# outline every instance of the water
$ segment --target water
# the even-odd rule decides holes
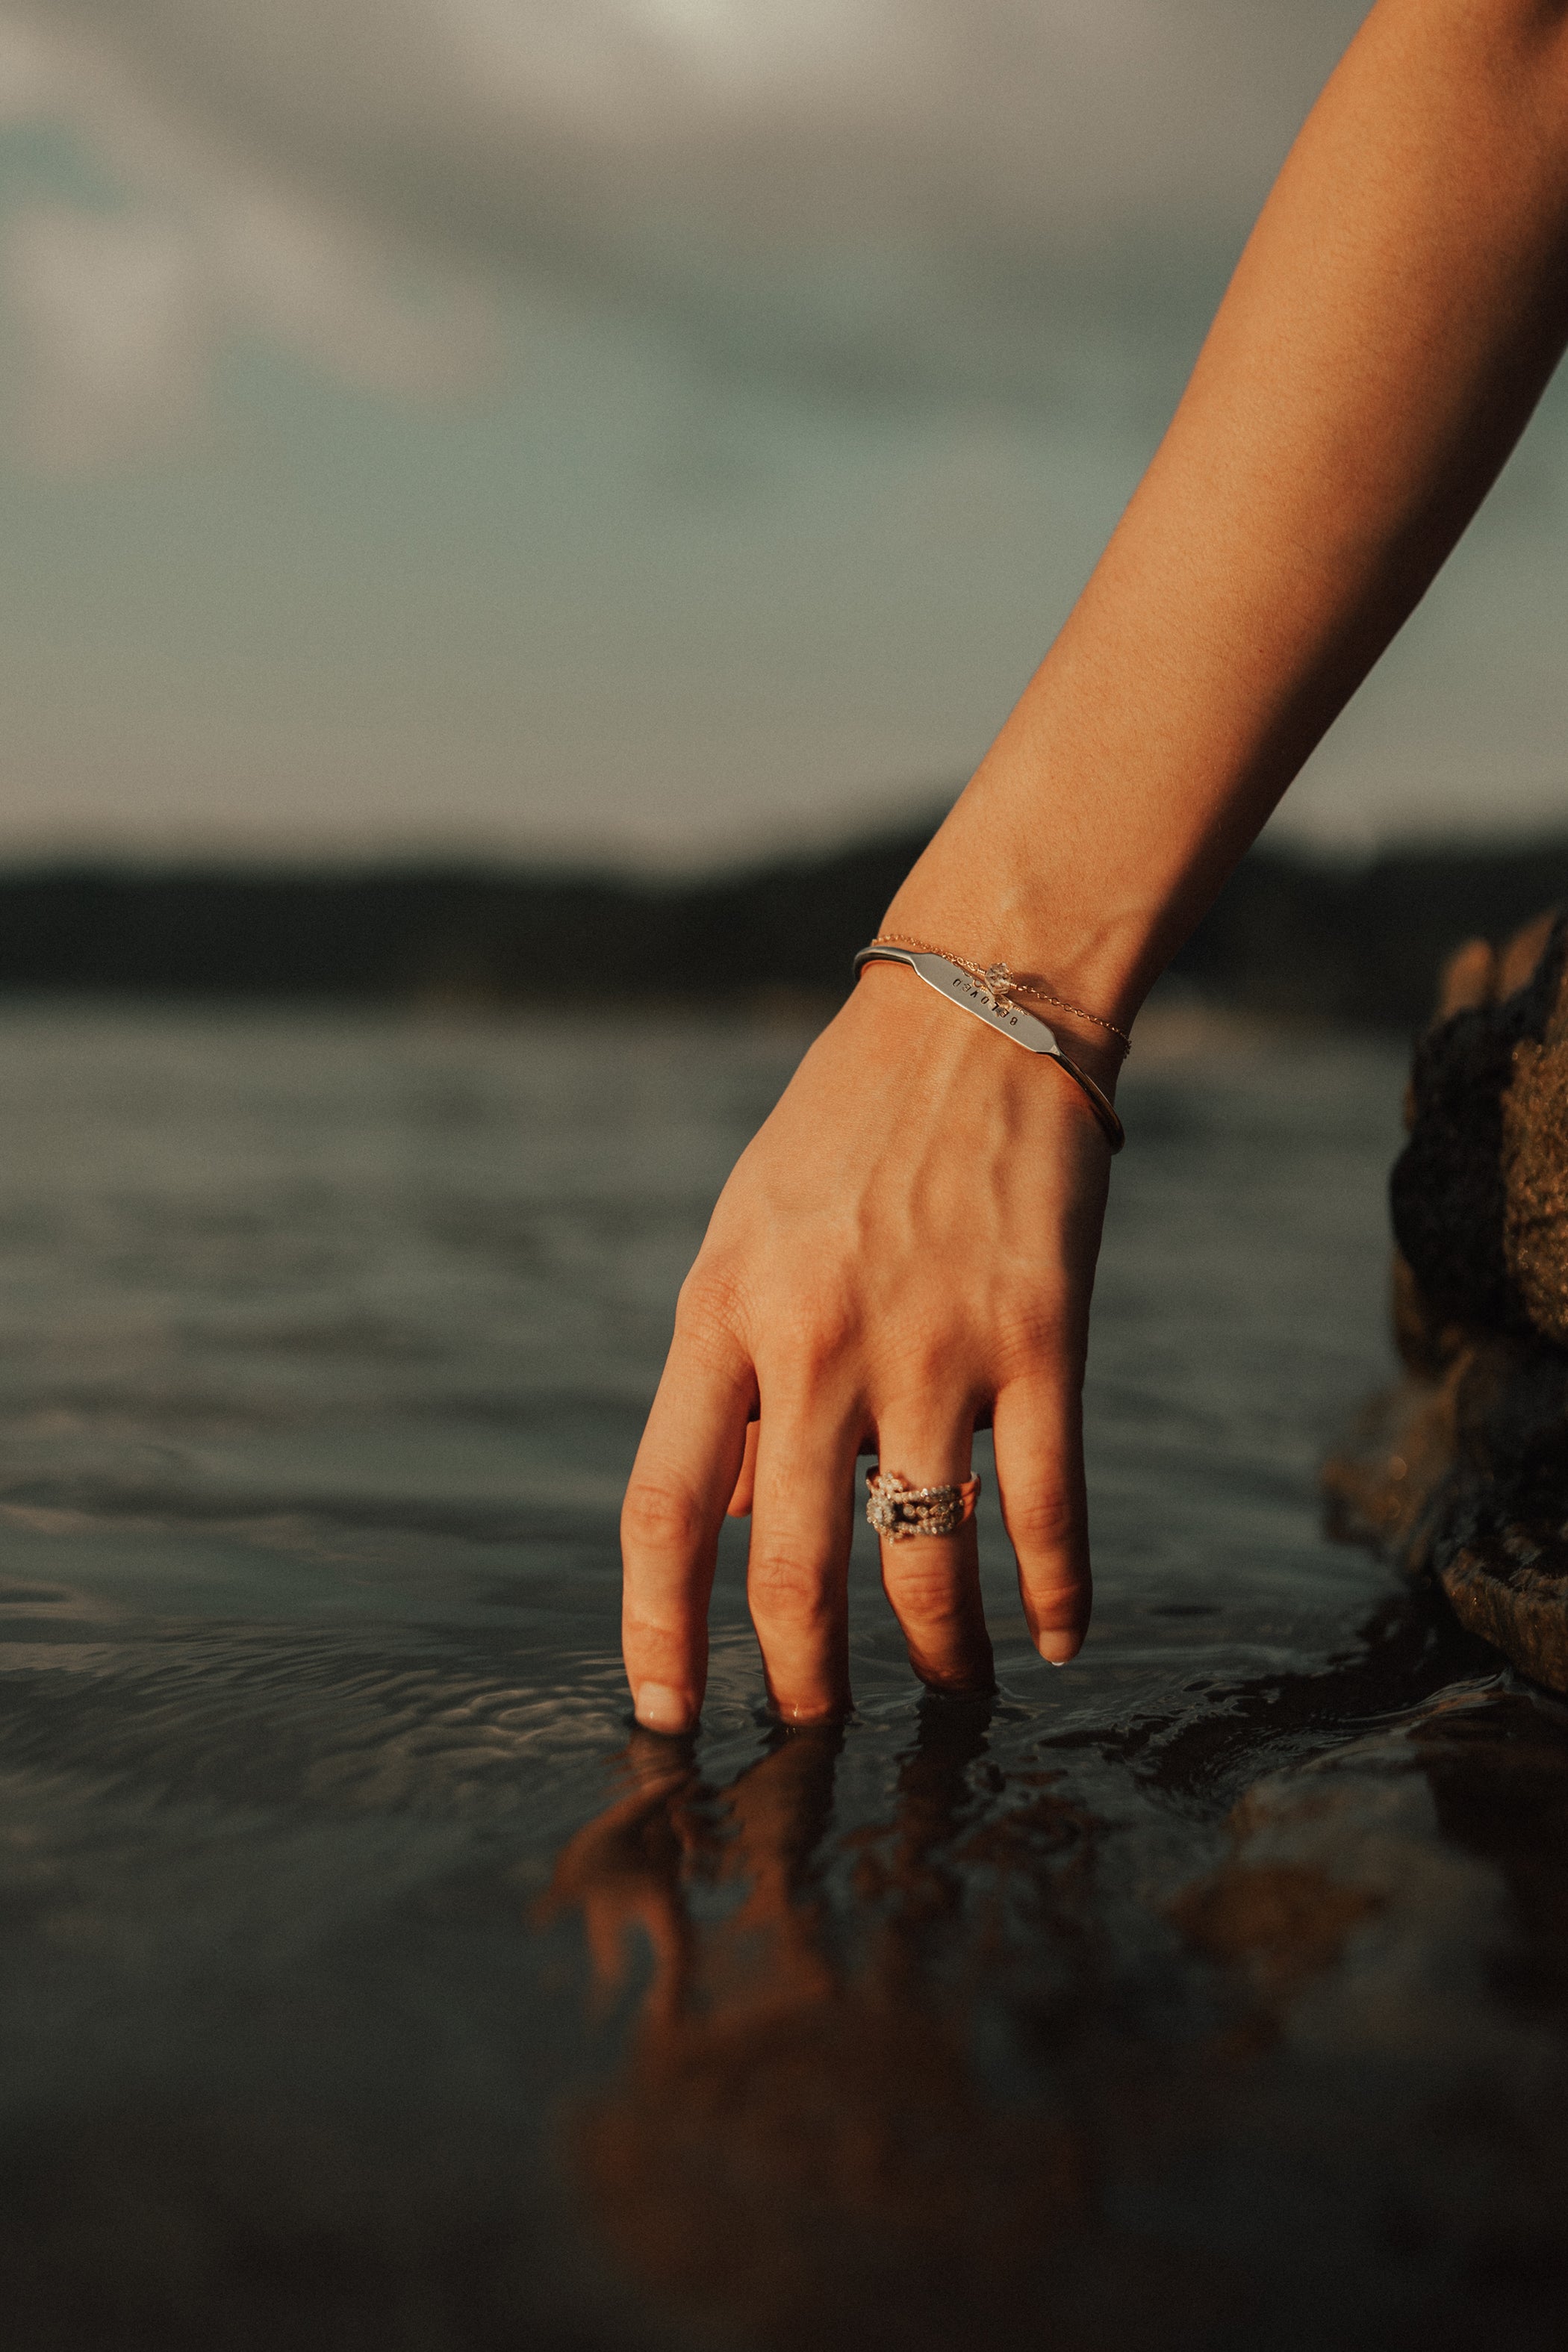
[[[444,1028],[364,1018],[33,1008],[0,1019],[4,1456],[0,1458],[0,2320],[17,2347],[616,2352],[684,2346],[1441,2347],[1501,2329],[1513,2347],[1560,2345],[1568,2155],[1568,1748],[1563,1718],[1366,1557],[1320,1538],[1314,1463],[1385,1361],[1383,1192],[1403,1074],[1394,1047],[1330,1040],[1136,1059],[1094,1322],[1089,1420],[1099,1606],[1087,1651],[1061,1674],[1032,1657],[994,1518],[984,1538],[1002,1691],[992,1705],[921,1700],[863,1552],[855,1565],[856,1719],[841,1732],[783,1738],[768,1723],[743,1608],[739,1530],[720,1570],[712,1691],[694,1750],[629,1736],[616,1648],[616,1509],[681,1277],[719,1183],[805,1042],[788,1025],[553,1018]]]

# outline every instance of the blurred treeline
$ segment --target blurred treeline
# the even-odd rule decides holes
[[[852,952],[867,941],[931,828],[923,824],[835,851],[700,879],[654,881],[498,866],[392,866],[313,871],[56,866],[0,874],[0,989],[245,997],[400,999],[484,1004],[750,1002],[786,993],[826,1000],[847,990]],[[1568,841],[1527,846],[1398,851],[1353,868],[1254,850],[1176,961],[1175,972],[1215,1001],[1267,1013],[1409,1026],[1426,1014],[1438,962],[1464,937],[1499,937],[1568,892]]]

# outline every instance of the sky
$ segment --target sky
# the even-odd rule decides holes
[[[0,857],[491,855],[689,867],[841,837],[936,805],[970,772],[1069,607],[1155,444],[1273,172],[1362,13],[1348,0],[0,0]],[[1426,604],[1293,789],[1278,825],[1315,847],[1360,853],[1386,839],[1568,825],[1568,393],[1557,387]]]

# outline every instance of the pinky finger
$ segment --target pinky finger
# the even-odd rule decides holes
[[[1042,1658],[1062,1665],[1079,1650],[1089,1623],[1092,1595],[1082,1454],[1080,1392],[1075,1381],[1043,1375],[1012,1383],[996,1396],[993,1436],[1004,1520],[1017,1559],[1020,1594],[1032,1639]]]

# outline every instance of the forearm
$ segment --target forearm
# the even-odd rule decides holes
[[[1568,335],[1568,8],[1511,0],[1380,0],[1306,124],[1250,239],[1169,432],[1076,609],[956,809],[895,900],[889,927],[1047,977],[1062,992],[1125,1022],[1333,719],[1423,594],[1519,437]]]

